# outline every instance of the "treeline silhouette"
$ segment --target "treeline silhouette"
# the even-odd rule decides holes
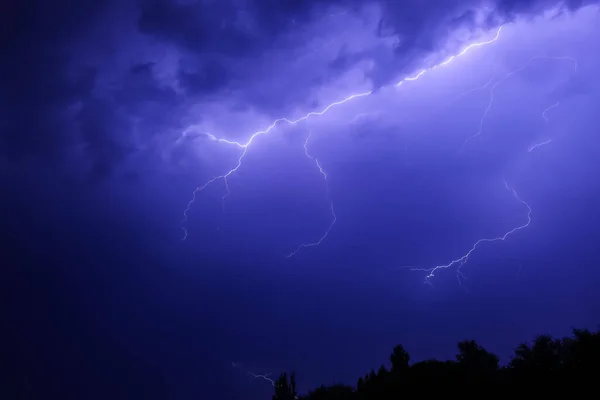
[[[338,384],[320,387],[302,396],[297,395],[295,374],[282,373],[275,382],[273,400],[361,400],[365,399],[374,400],[398,399],[407,395],[406,386],[417,385],[426,391],[441,390],[446,394],[455,390],[464,393],[465,386],[517,384],[523,386],[533,386],[549,388],[553,386],[570,388],[593,385],[600,379],[600,331],[592,332],[588,330],[574,329],[572,337],[557,339],[547,335],[540,335],[531,344],[525,343],[516,347],[510,361],[505,365],[500,365],[498,356],[486,350],[474,341],[469,340],[458,343],[458,353],[455,360],[441,361],[433,359],[410,364],[410,356],[401,345],[395,346],[390,357],[391,366],[388,370],[383,364],[378,371],[372,370],[363,377],[359,378],[356,386]]]

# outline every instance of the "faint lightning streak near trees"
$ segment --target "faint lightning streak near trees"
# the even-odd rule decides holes
[[[276,383],[273,379],[269,377],[272,374],[256,374],[252,372],[248,371],[248,373],[252,376],[257,379],[262,379],[268,382],[274,387],[276,387]],[[299,396],[295,396],[294,399],[297,400]]]
[[[269,377],[273,374],[269,373],[261,374],[257,374],[251,371],[246,370],[246,372],[254,378],[256,379],[260,379],[264,380],[268,382],[274,387],[276,386],[276,381]],[[233,368],[240,368],[244,369],[245,368],[241,367],[240,363],[232,362],[231,364]]]
[[[312,136],[312,132],[309,132],[304,143],[304,152],[307,158],[314,161],[319,171],[323,176],[325,183],[327,195],[332,216],[332,220],[329,226],[325,232],[318,241],[309,243],[304,243],[300,245],[292,252],[285,257],[289,258],[293,256],[299,251],[304,248],[320,245],[325,238],[326,238],[332,229],[337,219],[337,217],[334,209],[334,205],[329,193],[329,187],[326,173],[320,164],[317,158],[311,155],[308,150],[308,142],[311,136]]]
[[[186,240],[188,233],[185,224],[188,219],[188,214],[196,199],[197,194],[218,180],[223,180],[227,191],[222,200],[230,194],[227,179],[241,167],[243,159],[251,145],[257,137],[270,133],[276,126],[282,123],[293,125],[306,120],[313,116],[320,116],[325,114],[332,108],[358,98],[371,95],[374,91],[367,91],[365,92],[351,95],[339,101],[331,103],[322,110],[318,112],[310,112],[295,120],[291,120],[287,118],[280,118],[273,121],[266,129],[258,131],[251,135],[246,142],[238,142],[216,137],[207,133],[208,137],[217,142],[236,146],[242,149],[241,155],[239,157],[235,166],[225,173],[212,178],[202,185],[196,187],[192,193],[192,198],[188,203],[183,213],[183,219],[180,226],[184,233],[182,240]],[[504,24],[498,28],[494,37],[489,40],[470,44],[457,54],[450,57],[441,63],[427,69],[423,69],[414,76],[405,78],[395,84],[395,88],[401,86],[404,82],[411,81],[416,81],[429,71],[449,64],[459,57],[465,54],[474,48],[490,44],[498,40]]]
[[[252,372],[248,371],[248,374],[252,376],[257,379],[262,379],[268,382],[274,387],[275,387],[275,382],[272,378],[268,377],[272,374],[256,374]]]
[[[508,185],[506,181],[503,182],[507,190],[511,192],[515,198],[527,208],[527,222],[510,230],[501,236],[490,238],[483,238],[476,241],[469,251],[462,256],[444,265],[439,265],[435,267],[427,269],[423,268],[411,268],[412,271],[424,271],[429,273],[425,278],[426,282],[430,284],[430,279],[434,277],[436,272],[441,269],[446,269],[458,264],[457,271],[457,278],[460,284],[462,283],[461,278],[462,274],[460,268],[466,263],[473,252],[477,249],[480,244],[487,242],[503,241],[512,234],[529,226],[531,222],[531,214],[532,210],[529,204],[520,198],[516,191]]]

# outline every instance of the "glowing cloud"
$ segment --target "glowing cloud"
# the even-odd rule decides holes
[[[188,214],[196,199],[197,194],[216,181],[222,180],[227,192],[223,198],[223,200],[229,195],[228,178],[233,174],[241,167],[244,158],[254,142],[259,136],[267,134],[274,130],[280,124],[294,125],[313,117],[321,116],[325,114],[334,107],[340,106],[353,100],[371,95],[374,91],[367,91],[350,95],[341,100],[329,104],[323,110],[315,112],[310,112],[297,119],[281,118],[274,120],[267,128],[258,131],[251,135],[245,142],[229,140],[225,138],[220,138],[206,132],[207,137],[216,142],[239,147],[242,150],[235,166],[223,174],[216,176],[212,178],[202,185],[198,186],[192,193],[192,198],[188,203],[183,213],[183,220],[180,226],[184,233],[182,240],[186,239],[189,234],[185,225],[188,219]],[[457,58],[478,47],[490,44],[498,40],[503,26],[499,26],[493,39],[485,41],[470,44],[461,51],[443,62],[428,69],[424,69],[414,76],[406,77],[394,85],[399,88],[403,83],[417,80],[427,72],[441,66],[447,65]],[[301,245],[293,252],[289,256],[296,254],[302,248],[320,244],[326,237],[335,222],[335,216],[333,221],[326,234],[317,243],[313,243]],[[333,205],[331,202],[331,210],[334,217]],[[189,131],[189,127],[183,134],[186,135]]]
[[[276,119],[267,127],[254,133],[245,141],[235,141],[224,138],[217,137],[209,133],[204,134],[214,142],[239,148],[241,152],[234,166],[224,173],[214,177],[198,187],[192,192],[192,196],[183,213],[183,219],[181,226],[184,233],[182,240],[186,240],[188,233],[185,224],[188,219],[188,214],[196,199],[197,195],[210,185],[218,181],[223,181],[226,192],[222,199],[223,204],[230,192],[228,184],[228,178],[240,169],[244,158],[258,137],[273,132],[278,125],[295,125],[312,117],[322,116],[335,107],[340,106],[357,99],[369,96],[374,91],[366,91],[360,93],[356,93],[328,105],[320,111],[310,112],[296,119],[282,118]],[[478,239],[466,253],[448,263],[429,268],[409,268],[414,271],[422,271],[427,273],[425,280],[428,284],[438,271],[456,266],[457,276],[460,283],[462,275],[461,268],[469,259],[475,250],[485,243],[503,241],[514,234],[530,225],[532,209],[529,204],[520,198],[516,191],[504,182],[506,189],[510,191],[514,198],[527,209],[526,222],[498,236]],[[497,87],[519,72],[524,70],[536,60],[553,60],[573,62],[577,71],[577,61],[570,57],[557,57],[542,55],[530,58],[524,65],[510,72],[500,79],[492,83],[493,80],[488,81],[484,86],[477,89],[487,89],[489,93],[489,101],[479,121],[478,130],[465,140],[465,144],[474,138],[482,134],[485,121],[494,103],[494,93]],[[470,44],[458,53],[434,66],[420,71],[413,76],[405,77],[394,85],[397,89],[407,82],[412,82],[418,80],[428,72],[440,67],[448,65],[458,58],[475,49],[498,41],[504,26],[500,26],[491,39]],[[332,221],[321,237],[315,242],[303,243],[285,257],[290,258],[303,249],[320,245],[329,235],[337,219],[334,209],[333,202],[329,196],[327,175],[320,164],[317,158],[311,155],[308,149],[309,133],[304,143],[304,152],[306,157],[314,162],[324,179],[332,217]],[[543,145],[550,143],[551,138],[528,148],[529,152]],[[542,116],[548,123],[547,112],[558,105],[557,103],[550,106],[543,111]],[[253,377],[270,380],[266,376],[256,375]]]

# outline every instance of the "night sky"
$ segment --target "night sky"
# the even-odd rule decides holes
[[[296,370],[300,393],[322,384],[349,383],[387,361],[393,345],[403,344],[414,360],[454,358],[458,340],[474,339],[507,362],[514,347],[538,334],[567,335],[572,327],[595,329],[600,321],[600,183],[600,13],[597,2],[537,0],[380,0],[115,0],[7,1],[0,6],[0,157],[2,358],[9,368],[7,389],[31,398],[96,399],[269,399],[272,391],[269,381],[252,375]]]

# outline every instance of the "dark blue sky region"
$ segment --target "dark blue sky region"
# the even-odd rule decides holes
[[[594,1],[440,1],[426,7],[419,1],[206,1],[176,0],[64,2],[8,2],[0,13],[3,40],[0,67],[0,159],[2,194],[2,307],[8,339],[5,344],[15,389],[39,398],[261,399],[270,397],[270,382],[251,375],[296,370],[300,391],[335,382],[353,383],[362,374],[385,363],[394,344],[403,343],[413,360],[453,358],[458,340],[473,338],[506,361],[516,345],[541,333],[567,335],[571,327],[596,328],[600,316],[599,227],[598,142],[600,90],[600,13]],[[255,133],[266,129],[278,118],[289,118],[244,146]],[[446,64],[431,69],[474,43],[482,43]],[[328,108],[356,93],[371,93]],[[199,191],[191,193],[215,177],[226,175]],[[290,124],[311,112],[321,114]]]

